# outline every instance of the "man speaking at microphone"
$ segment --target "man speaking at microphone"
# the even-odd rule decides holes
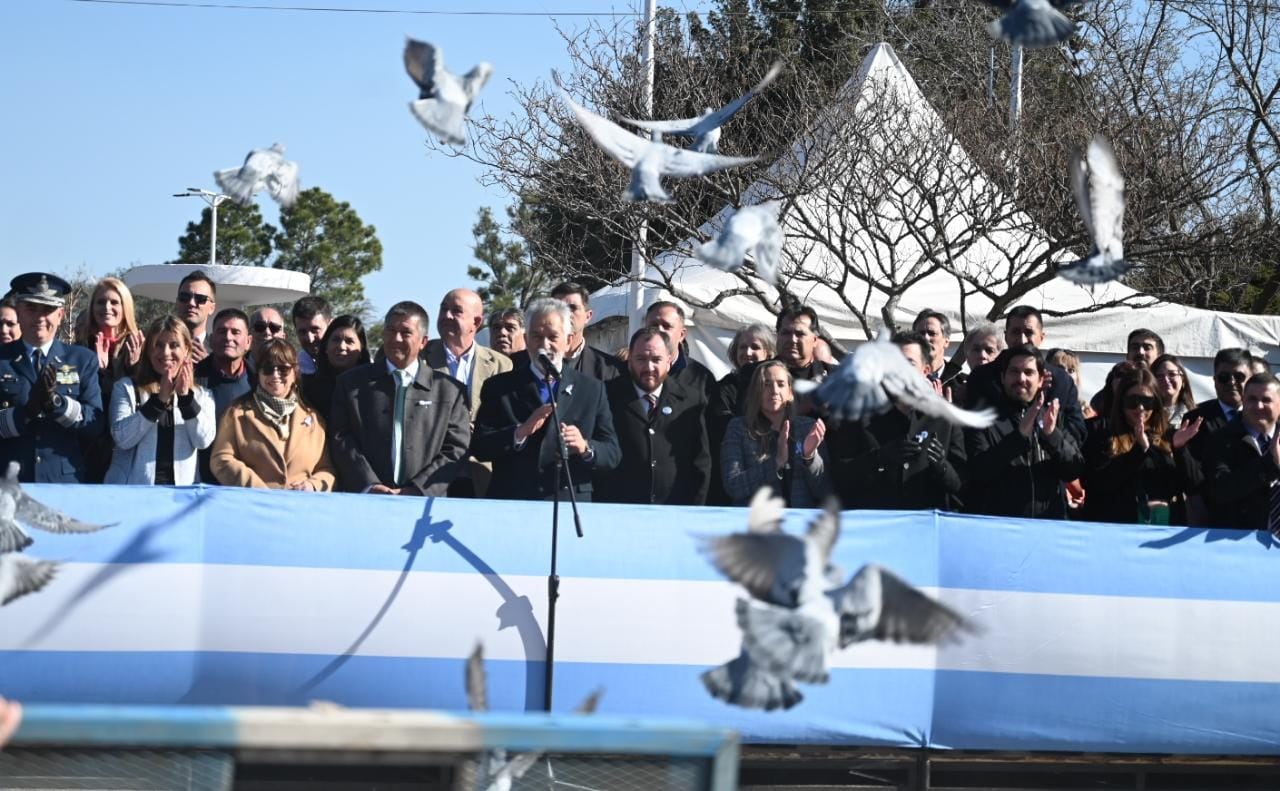
[[[567,473],[560,478],[560,495],[567,499],[570,478],[578,501],[591,501],[592,474],[611,470],[618,465],[621,456],[603,383],[563,366],[564,354],[577,343],[568,306],[556,299],[537,299],[526,309],[525,332],[530,365],[491,377],[483,386],[470,450],[477,460],[493,462],[493,474],[487,494],[488,498],[548,500],[556,498],[557,460],[562,452],[552,413],[554,403],[563,429],[563,443],[569,458]]]

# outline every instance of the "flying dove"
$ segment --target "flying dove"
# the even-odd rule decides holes
[[[988,29],[992,36],[1029,49],[1045,48],[1063,43],[1075,32],[1076,24],[1063,14],[1064,10],[1079,4],[1079,0],[985,0],[988,4],[1002,11],[1001,18],[989,24]]]
[[[775,200],[765,203],[741,208],[731,216],[715,240],[700,245],[694,253],[698,258],[724,271],[738,271],[743,265],[745,256],[749,251],[753,256],[753,263],[758,276],[771,285],[776,285],[777,275],[784,239],[784,235],[777,220],[778,204]]]
[[[429,131],[436,135],[442,143],[460,145],[465,142],[464,127],[467,114],[476,97],[492,75],[493,67],[487,62],[481,62],[461,78],[445,68],[442,49],[429,43],[408,38],[403,53],[405,69],[420,90],[419,99],[409,104],[412,114]]]
[[[1091,239],[1091,252],[1087,258],[1058,268],[1057,275],[1074,283],[1093,286],[1116,279],[1130,269],[1131,263],[1125,260],[1123,250],[1124,178],[1120,172],[1110,144],[1101,135],[1094,135],[1083,157],[1078,151],[1073,155],[1070,172],[1072,187],[1082,219]]]
[[[250,205],[255,194],[265,189],[283,208],[289,208],[295,203],[298,195],[298,165],[283,158],[285,147],[277,142],[268,149],[255,149],[249,153],[241,167],[216,171],[214,177],[221,191],[241,205]]]
[[[626,124],[670,136],[692,137],[694,141],[691,150],[702,153],[717,154],[722,126],[773,81],[781,73],[783,62],[774,62],[764,77],[749,91],[718,110],[706,109],[702,115],[692,118],[668,120],[642,120],[626,118],[622,119]]]

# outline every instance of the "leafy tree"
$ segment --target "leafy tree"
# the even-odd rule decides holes
[[[263,266],[272,253],[272,240],[277,231],[273,226],[265,222],[257,205],[242,206],[229,200],[219,205],[216,263],[220,265],[236,265]],[[207,207],[202,210],[199,221],[188,223],[186,231],[179,239],[178,257],[169,263],[203,265],[209,262],[209,234],[211,209]]]
[[[297,202],[291,207],[280,212],[281,229],[275,232],[273,241],[278,254],[272,267],[303,272],[311,276],[311,293],[326,298],[334,308],[335,314],[346,313],[367,314],[369,306],[364,297],[362,277],[382,268],[382,247],[374,227],[363,222],[349,203],[338,201],[322,189],[312,188],[300,193]]]
[[[531,266],[529,253],[524,243],[504,237],[503,229],[494,219],[489,207],[480,207],[478,219],[472,230],[475,241],[473,254],[484,266],[468,266],[468,276],[482,285],[476,290],[491,311],[515,307],[523,309],[539,291],[545,280],[543,273]],[[513,224],[517,223],[516,212],[508,206],[507,213]]]

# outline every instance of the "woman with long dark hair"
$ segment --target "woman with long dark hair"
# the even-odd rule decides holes
[[[1195,409],[1197,405],[1192,392],[1186,369],[1177,356],[1165,353],[1154,360],[1151,369],[1156,381],[1157,394],[1165,408],[1171,425],[1180,426],[1186,414]]]
[[[1188,488],[1185,446],[1195,432],[1190,426],[1171,431],[1165,407],[1158,396],[1155,377],[1143,366],[1116,377],[1110,412],[1094,420],[1084,449],[1085,469],[1083,480],[1087,496],[1080,515],[1084,520],[1124,523],[1182,524],[1185,520],[1185,494]]]
[[[358,317],[348,314],[336,317],[328,326],[319,344],[316,374],[303,383],[303,394],[307,402],[324,418],[328,419],[337,377],[344,372],[371,361],[365,327]]]

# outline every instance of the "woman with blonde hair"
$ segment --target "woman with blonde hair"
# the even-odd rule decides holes
[[[99,281],[93,290],[89,302],[76,329],[76,343],[95,351],[98,359],[99,381],[103,404],[108,406],[115,383],[133,372],[141,357],[144,337],[137,327],[133,297],[127,286],[119,278],[107,277]],[[86,450],[90,482],[102,482],[111,461],[113,444],[110,432],[103,432]]]
[[[792,507],[813,507],[819,505],[832,492],[823,445],[825,426],[822,420],[794,415],[792,377],[783,361],[771,360],[758,365],[752,374],[742,416],[730,420],[721,448],[721,467],[723,487],[734,505],[746,505],[760,487],[769,486]]]
[[[109,408],[110,430],[115,446],[105,482],[150,485],[192,485],[198,478],[197,452],[211,445],[216,431],[214,402],[208,391],[195,383],[192,354],[192,336],[183,321],[171,315],[156,320],[148,329],[142,353],[133,376],[120,379],[114,384]]]
[[[335,475],[326,450],[324,420],[300,397],[297,353],[287,340],[273,339],[260,346],[253,356],[257,379],[256,389],[233,402],[223,416],[213,446],[210,465],[219,483],[229,486],[317,491],[331,491],[334,485]]]

